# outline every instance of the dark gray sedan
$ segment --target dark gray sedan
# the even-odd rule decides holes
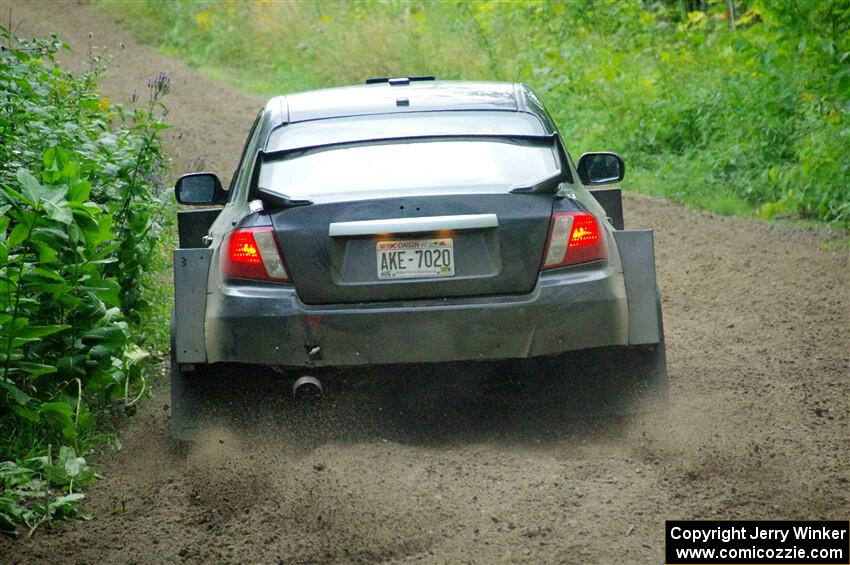
[[[602,347],[607,361],[594,379],[631,379],[656,396],[666,394],[666,367],[660,304],[656,283],[651,230],[624,230],[619,188],[594,188],[620,182],[624,174],[623,161],[614,153],[586,153],[574,164],[548,112],[530,89],[522,84],[439,81],[426,77],[371,79],[366,85],[315,91],[272,98],[257,116],[228,190],[213,173],[190,173],[176,183],[178,202],[207,208],[179,212],[180,247],[175,253],[175,315],[172,333],[172,419],[177,437],[190,436],[197,423],[197,401],[209,376],[228,364],[264,365],[301,379],[295,384],[318,387],[324,369],[367,365],[540,358],[570,363],[570,352]]]

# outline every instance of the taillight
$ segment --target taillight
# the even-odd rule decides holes
[[[278,282],[289,282],[288,274],[284,264],[282,256],[274,234],[274,229],[270,227],[237,229],[226,237],[222,250],[222,271],[225,278],[232,278],[262,280]]]
[[[608,254],[606,235],[595,216],[586,212],[555,212],[552,216],[549,231],[549,237],[541,266],[541,270],[557,268],[607,258]]]

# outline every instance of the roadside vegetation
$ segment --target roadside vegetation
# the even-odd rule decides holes
[[[94,447],[108,442],[109,420],[131,408],[146,392],[147,348],[160,348],[166,319],[151,303],[158,303],[153,277],[164,265],[162,241],[167,238],[170,207],[160,184],[164,165],[159,136],[167,110],[160,100],[170,89],[167,75],[153,77],[146,92],[134,95],[128,108],[120,107],[99,93],[96,81],[104,69],[101,57],[90,54],[88,71],[77,77],[61,69],[54,56],[64,46],[56,36],[46,40],[15,40],[0,26],[0,222],[0,489],[0,534],[31,534],[39,525],[56,518],[80,516],[81,489],[95,479],[95,473],[84,458]]]
[[[448,79],[490,79],[528,82],[544,98],[573,152],[609,149],[622,153],[631,169],[625,186],[725,214],[746,214],[819,219],[847,228],[850,217],[850,197],[846,185],[850,167],[850,0],[664,0],[499,2],[492,0],[454,1],[251,2],[198,0],[121,2],[100,0],[99,5],[141,37],[209,72],[255,92],[269,94],[356,83],[368,77],[431,74]]]
[[[850,217],[850,0],[583,0],[526,2],[401,0],[333,2],[98,0],[98,4],[145,40],[245,89],[269,94],[356,83],[368,77],[434,74],[441,78],[510,80],[529,83],[541,94],[574,152],[609,149],[622,153],[630,167],[627,187],[722,213],[815,219],[848,229]],[[132,409],[148,390],[149,352],[166,348],[168,287],[156,278],[167,266],[174,204],[161,184],[165,167],[160,140],[167,112],[168,76],[157,75],[122,107],[97,91],[105,61],[92,54],[88,71],[76,77],[55,63],[61,40],[15,40],[0,26],[0,289],[0,534],[27,535],[54,518],[83,517],[81,490],[97,477],[85,457],[111,440],[109,422]]]

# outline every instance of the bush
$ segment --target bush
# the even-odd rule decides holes
[[[0,50],[0,300],[0,427],[4,432],[0,450],[0,480],[0,531],[15,534],[20,523],[32,530],[47,519],[75,514],[82,495],[74,490],[93,478],[81,456],[99,439],[94,415],[109,408],[115,399],[129,407],[145,393],[142,365],[147,354],[141,347],[137,326],[147,309],[145,290],[140,282],[159,252],[158,241],[170,216],[158,184],[163,168],[159,137],[166,111],[160,100],[168,90],[168,78],[162,74],[151,81],[147,103],[128,112],[99,94],[96,85],[101,63],[93,58],[90,71],[78,78],[62,70],[55,61],[55,52],[63,45],[55,37],[47,41],[19,41],[20,48]],[[2,43],[10,42],[9,31],[0,28]]]

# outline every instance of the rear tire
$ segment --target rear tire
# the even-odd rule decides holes
[[[614,411],[618,413],[644,413],[666,408],[669,401],[669,383],[667,369],[666,348],[660,294],[657,298],[657,311],[660,339],[657,344],[613,348],[602,363],[611,382],[622,390],[622,397],[619,402],[614,402]]]
[[[614,412],[629,414],[650,412],[665,409],[669,401],[669,383],[667,370],[666,349],[660,293],[657,297],[657,312],[660,341],[656,344],[615,348],[607,358],[603,366],[607,365],[609,377],[615,386],[621,387],[622,395],[620,402],[615,402]]]
[[[545,358],[521,363],[515,371],[525,383],[531,385],[527,392],[540,398],[541,405],[551,405],[563,414],[583,417],[627,415],[657,410],[666,404],[668,397],[668,383],[663,339],[659,344],[649,347],[634,347],[620,346],[570,352],[551,358]]]
[[[234,431],[251,431],[255,426],[269,424],[268,416],[274,416],[291,396],[291,382],[263,367],[228,363],[205,364],[193,364],[191,371],[177,362],[173,315],[172,314],[171,335],[171,368],[170,372],[171,390],[171,413],[170,430],[172,438],[185,442],[192,442],[201,438],[206,432],[224,428]]]
[[[590,415],[625,415],[663,410],[669,402],[669,386],[666,356],[666,348],[659,300],[658,315],[660,334],[660,341],[656,344],[633,346],[618,346],[569,352],[553,358],[541,359],[532,365],[535,376],[530,378],[544,386],[541,392],[568,412]],[[530,372],[526,369],[526,378],[530,377]]]
[[[665,340],[662,334],[660,343],[650,346],[623,348],[613,353],[609,373],[612,383],[622,391],[622,409],[615,410],[622,413],[643,413],[665,408],[669,400],[669,382],[667,373]]]
[[[652,346],[640,356],[632,373],[642,388],[643,401],[660,408],[666,408],[669,401],[669,382],[667,369],[666,346],[660,293],[657,293],[657,310],[659,334],[659,343]]]

